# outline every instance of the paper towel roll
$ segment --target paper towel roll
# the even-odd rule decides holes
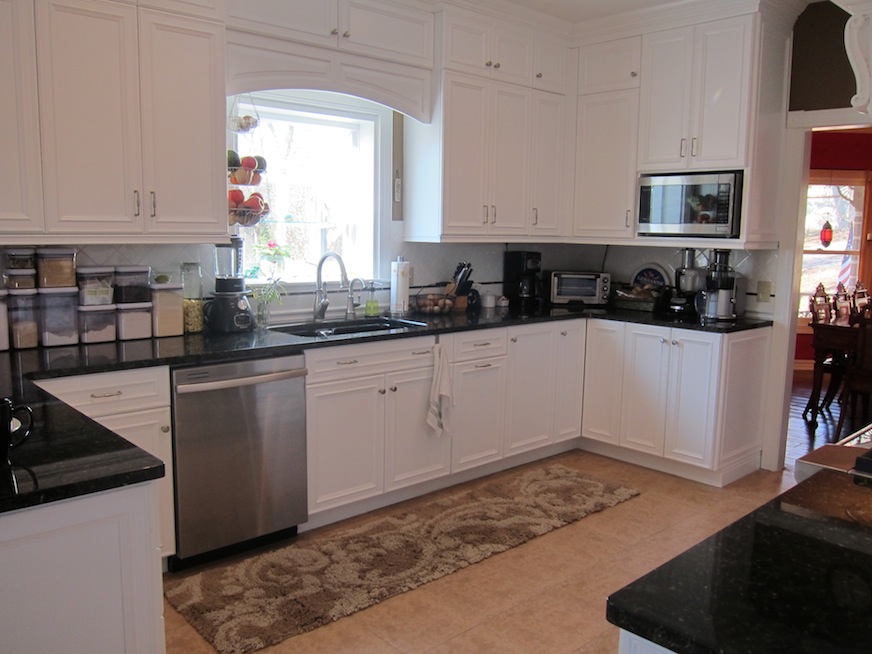
[[[409,276],[410,264],[401,257],[396,261],[391,263],[391,280],[390,311],[392,314],[407,313],[409,306]]]

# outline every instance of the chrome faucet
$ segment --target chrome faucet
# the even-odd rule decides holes
[[[348,285],[348,290],[345,319],[347,320],[356,318],[356,308],[360,306],[360,302],[355,302],[353,294],[354,287],[356,282],[359,282],[361,291],[365,290],[366,286],[366,282],[362,279],[358,277],[354,277]]]
[[[329,258],[333,258],[338,262],[340,269],[340,289],[349,286],[346,269],[344,262],[339,254],[333,251],[329,251],[322,255],[318,262],[316,272],[316,292],[313,312],[313,316],[316,321],[324,319],[329,302],[327,294],[326,282],[322,282],[322,269],[325,261]]]

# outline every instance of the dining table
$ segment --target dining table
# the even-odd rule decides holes
[[[846,362],[857,347],[859,331],[857,325],[843,322],[811,322],[810,326],[812,330],[812,347],[814,351],[813,385],[810,397],[802,415],[807,419],[811,414],[810,425],[817,427],[817,417],[832,401],[838,391]],[[830,369],[832,376],[825,398],[821,401],[821,395],[825,373]]]

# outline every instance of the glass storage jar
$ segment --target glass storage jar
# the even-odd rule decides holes
[[[17,349],[34,348],[38,346],[38,336],[39,330],[37,322],[38,308],[38,298],[36,289],[17,289],[8,291],[8,318],[10,325],[10,346]]]
[[[150,267],[146,266],[115,266],[114,283],[115,287],[114,298],[115,304],[151,302],[149,283]]]
[[[8,289],[32,289],[36,288],[36,269],[7,269],[5,272],[5,287]]]
[[[47,347],[78,344],[79,340],[77,313],[77,306],[78,288],[74,286],[61,288],[39,288],[39,309],[40,344]]]
[[[36,250],[37,260],[38,286],[42,288],[67,288],[76,286],[75,264],[76,256],[76,249],[58,248],[40,248]]]
[[[84,306],[93,305],[108,305],[113,304],[113,289],[114,267],[78,267],[77,272],[77,277],[79,292],[79,304]]]
[[[181,274],[183,289],[184,333],[202,333],[204,322],[203,318],[204,310],[202,275],[200,264],[196,262],[189,262],[181,264]]]
[[[116,304],[116,311],[117,339],[122,340],[129,340],[151,338],[152,334],[152,319],[151,315],[152,307],[152,302],[142,302],[140,303],[132,303]]]
[[[107,305],[78,305],[78,324],[81,343],[102,343],[116,340],[116,308],[114,304]]]
[[[184,334],[184,321],[182,284],[167,283],[167,284],[151,284],[152,308],[152,334],[155,337],[176,336]]]
[[[11,248],[5,250],[6,260],[6,269],[36,269],[35,248]]]

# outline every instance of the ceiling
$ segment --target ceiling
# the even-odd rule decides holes
[[[574,23],[637,9],[644,9],[661,5],[671,4],[676,0],[507,0],[512,4],[538,10],[544,13],[555,16]]]

